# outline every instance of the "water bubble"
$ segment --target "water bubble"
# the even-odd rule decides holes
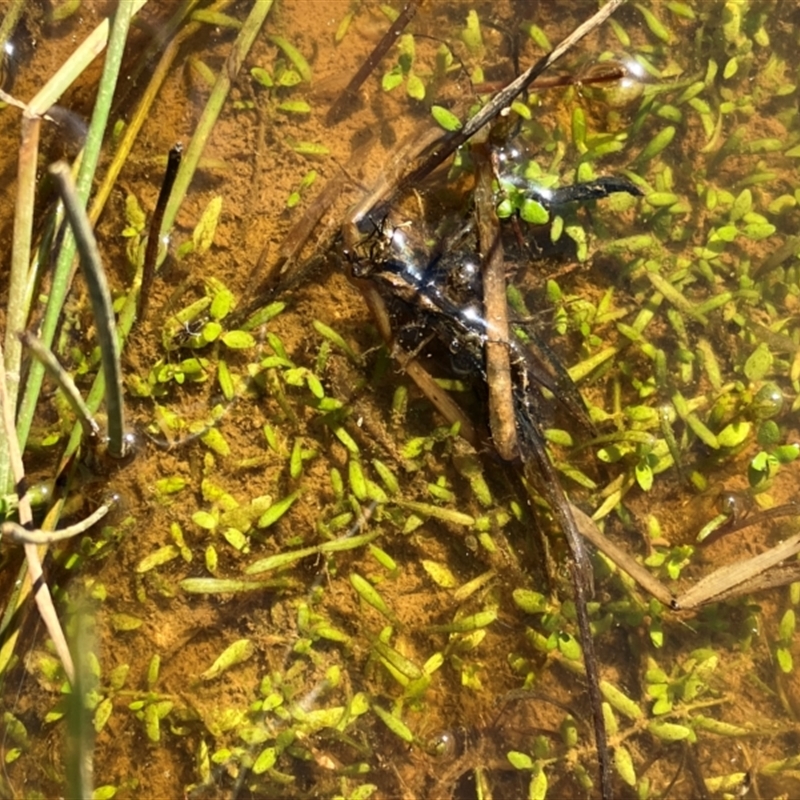
[[[640,64],[628,56],[607,58],[596,62],[581,73],[580,80],[581,93],[587,98],[615,109],[624,109],[639,101],[644,90],[645,72]]]

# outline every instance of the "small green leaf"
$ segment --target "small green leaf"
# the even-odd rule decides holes
[[[373,711],[392,732],[402,740],[410,744],[414,742],[414,735],[404,722],[380,706],[376,704],[372,706]]]
[[[140,574],[147,572],[159,566],[161,566],[177,558],[180,554],[180,549],[173,544],[162,547],[142,559],[136,567],[135,571]]]
[[[694,735],[692,729],[683,725],[657,720],[651,720],[647,726],[651,733],[660,739],[671,742],[686,739],[691,739]]]
[[[534,762],[528,754],[517,751],[509,751],[506,755],[508,760],[516,770],[532,770],[534,767]]]
[[[93,723],[95,731],[98,733],[103,730],[110,717],[113,710],[113,702],[111,698],[105,697],[99,704],[95,710],[94,714]]]
[[[275,747],[266,747],[259,755],[251,768],[252,772],[255,774],[261,774],[272,768],[275,764],[277,760],[277,751]]]
[[[111,616],[111,626],[115,631],[122,632],[136,630],[144,624],[143,620],[137,617],[123,613],[116,613]]]
[[[272,35],[267,38],[283,51],[286,56],[293,65],[303,80],[310,83],[312,79],[312,72],[308,63],[301,53],[287,40],[282,36]]]
[[[451,571],[446,565],[426,559],[422,559],[421,562],[423,567],[428,574],[437,585],[443,588],[455,588],[459,583]]]
[[[532,614],[543,613],[548,609],[549,605],[545,596],[541,593],[525,589],[515,589],[512,594],[515,604],[526,613]]]
[[[766,343],[760,343],[746,361],[744,367],[745,376],[752,381],[758,381],[764,378],[767,373],[772,369],[773,357],[771,351]]]
[[[752,426],[750,422],[746,421],[732,422],[724,428],[716,437],[721,447],[731,448],[736,447],[743,443],[749,436]]]
[[[404,77],[402,70],[398,64],[388,72],[383,75],[381,85],[384,92],[389,92],[401,85],[403,81]]]
[[[645,162],[650,160],[663,151],[672,141],[676,133],[676,128],[673,126],[668,126],[660,131],[642,150],[637,160],[640,162]]]
[[[223,672],[249,659],[255,652],[255,648],[251,640],[247,639],[241,639],[236,641],[226,648],[208,669],[199,676],[202,680],[207,681],[217,677]]]
[[[291,149],[300,154],[310,156],[327,156],[331,151],[323,145],[310,142],[299,141],[293,144]]]
[[[531,224],[544,225],[549,221],[549,213],[545,207],[539,202],[533,199],[527,198],[523,202],[520,211],[520,215],[523,220]]]
[[[420,101],[424,99],[426,91],[424,83],[414,72],[408,74],[406,88],[407,94],[412,98]]]
[[[267,70],[260,67],[253,67],[250,71],[251,76],[261,85],[268,88],[273,87],[274,84],[271,76]]]
[[[256,341],[252,334],[242,330],[234,330],[226,332],[221,338],[221,341],[228,347],[232,349],[246,349],[255,346]]]
[[[380,594],[370,582],[357,573],[353,572],[349,577],[351,584],[364,601],[384,615],[388,620],[394,624],[398,621],[396,617]]]
[[[300,100],[288,100],[279,104],[276,108],[280,111],[291,114],[309,114],[311,111],[311,107],[306,101]]]
[[[614,748],[614,762],[616,770],[625,783],[632,787],[636,785],[636,776],[632,757],[630,751],[623,746],[620,745]]]
[[[462,129],[462,124],[457,116],[443,106],[433,105],[431,108],[431,113],[437,123],[445,130],[451,132]]]
[[[222,207],[222,196],[216,196],[209,202],[193,232],[192,239],[195,252],[202,253],[207,251],[212,244]]]
[[[257,527],[262,528],[268,528],[280,519],[292,506],[299,496],[299,492],[295,491],[286,497],[272,504],[269,509],[260,516],[257,523]]]
[[[648,492],[652,487],[654,478],[652,469],[648,461],[642,460],[635,466],[635,474],[636,482],[643,491]]]

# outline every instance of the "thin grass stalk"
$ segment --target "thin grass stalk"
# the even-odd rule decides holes
[[[197,165],[224,104],[233,81],[237,76],[243,63],[273,4],[273,0],[256,0],[246,20],[235,41],[232,49],[218,76],[189,145],[185,154],[166,209],[159,239],[163,238],[171,229],[195,172]]]
[[[19,178],[16,201],[6,338],[6,371],[10,381],[8,388],[10,406],[16,410],[19,391],[21,352],[16,336],[24,329],[30,308],[31,282],[28,268],[32,236],[33,214],[40,119],[93,60],[107,45],[110,21],[106,19],[89,35],[30,102],[24,112],[18,172]],[[8,492],[10,471],[8,450],[0,441],[0,490]],[[131,15],[138,12],[148,0],[133,0]],[[24,447],[30,423],[19,430]],[[14,9],[11,9],[4,20],[2,31],[8,23]],[[21,11],[25,3],[18,3],[13,7]],[[38,390],[33,394],[38,397]]]
[[[109,40],[110,18],[105,18],[70,56],[57,72],[35,96],[28,105],[29,113],[36,116],[44,116],[83,71],[105,48]],[[115,26],[119,17],[125,17],[130,20],[149,0],[120,0],[114,19]],[[113,28],[110,36],[114,38]]]
[[[35,544],[28,543],[23,546],[27,567],[29,583],[34,589],[34,597],[40,614],[70,683],[74,682],[74,668],[72,658],[47,585],[44,579],[39,549]],[[18,513],[21,525],[27,526],[32,524],[32,512],[29,498],[25,488],[25,476],[20,444],[17,437],[14,424],[13,410],[9,403],[5,389],[6,379],[3,354],[0,352],[0,411],[2,415],[2,422],[10,457],[11,466],[19,502]]]
[[[97,165],[129,28],[132,13],[140,6],[141,0],[124,0],[117,6],[110,34],[105,62],[76,184],[76,191],[81,205],[86,205]],[[41,333],[42,342],[47,347],[51,347],[71,278],[71,269],[76,249],[75,236],[68,229],[57,261]],[[44,367],[35,361],[31,367],[18,417],[17,428],[20,443],[23,448],[29,434],[44,375]]]
[[[88,408],[72,378],[69,374],[61,365],[50,349],[45,347],[35,335],[29,331],[24,331],[19,338],[22,344],[44,367],[47,373],[56,383],[63,393],[77,417],[86,437],[98,437],[100,432],[99,426]]]
[[[202,23],[191,22],[180,31],[165,49],[143,96],[118,145],[112,162],[95,196],[90,209],[89,217],[94,225],[99,217],[133,146],[135,140],[148,117],[153,103],[164,82],[183,43],[201,29]],[[227,8],[233,0],[220,0],[208,9],[218,11]],[[196,3],[190,2],[182,10],[188,13]]]
[[[19,150],[17,182],[9,293],[4,347],[5,351],[6,389],[9,406],[16,410],[21,378],[21,344],[17,335],[25,328],[29,312],[29,304],[26,300],[32,236],[38,149],[41,119],[24,113],[22,120],[21,144]],[[9,487],[10,461],[6,445],[0,445],[0,491],[7,492]]]
[[[108,453],[117,459],[126,455],[122,378],[119,341],[117,335],[112,300],[96,241],[85,209],[77,195],[68,164],[62,161],[50,166],[49,172],[56,182],[77,246],[92,305],[101,357],[102,368],[105,375],[108,447]]]

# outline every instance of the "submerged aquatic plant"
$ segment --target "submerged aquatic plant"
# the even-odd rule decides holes
[[[238,81],[229,70],[254,32],[252,18],[226,61],[236,29],[229,18],[197,15],[173,40],[186,43],[193,24],[227,27],[201,56],[211,70],[226,63],[187,171],[163,227],[174,239],[123,360],[128,415],[144,433],[143,455],[116,479],[82,453],[65,466],[81,471],[61,501],[97,503],[89,475],[123,492],[120,515],[54,556],[63,606],[85,594],[95,602],[98,634],[72,694],[88,697],[101,796],[213,791],[212,786],[279,797],[318,791],[347,798],[402,794],[448,796],[474,785],[476,797],[592,793],[596,761],[589,717],[575,700],[583,686],[577,611],[563,573],[564,545],[550,521],[552,496],[533,491],[532,515],[513,480],[461,440],[466,433],[478,441],[485,414],[468,389],[476,358],[430,366],[427,388],[448,419],[445,425],[402,373],[416,377],[406,357],[395,365],[337,268],[303,286],[304,267],[328,253],[351,203],[375,179],[357,96],[347,104],[356,156],[329,184],[337,138],[320,125],[321,100],[287,94],[316,88],[317,75],[358,72],[355,53],[373,27],[401,30],[367,5],[352,9],[336,32],[337,54],[315,53],[298,19],[270,17]],[[581,391],[594,432],[574,427],[566,414],[540,423],[557,479],[563,481],[579,533],[604,554],[590,558],[598,594],[587,606],[588,621],[601,652],[599,685],[614,782],[646,798],[671,793],[734,792],[753,779],[775,794],[793,785],[795,582],[784,595],[750,593],[797,579],[794,563],[766,570],[792,553],[798,381],[795,260],[793,173],[797,109],[781,108],[774,131],[757,130],[761,103],[796,93],[777,29],[757,6],[730,2],[708,10],[671,2],[625,5],[605,34],[598,64],[571,64],[573,85],[534,89],[516,100],[491,146],[503,161],[489,195],[521,243],[506,259],[527,263],[508,277],[509,327],[515,342],[551,345]],[[405,11],[403,45],[361,78],[384,117],[427,119],[469,137],[482,98],[462,95],[506,68],[501,34],[481,11]],[[62,667],[26,635],[17,652],[32,690],[30,708],[13,707],[5,719],[8,779],[61,792],[62,774],[42,772],[35,724],[59,725]],[[371,215],[382,235],[421,233],[426,248],[448,234],[447,219],[462,220],[476,155],[463,147],[453,155],[448,176],[410,185],[405,220],[387,225],[385,208]],[[110,276],[124,336],[136,312],[135,286],[152,187],[124,166],[127,221],[99,224],[101,251],[127,226],[130,264]],[[543,192],[622,174],[644,197],[617,194],[584,208],[542,203]],[[148,741],[188,786],[166,785],[145,766],[122,775],[116,762],[129,736]],[[27,446],[61,437],[73,419],[58,399],[35,423]],[[89,346],[66,335],[54,341],[56,355],[82,375],[96,368]],[[525,59],[558,38],[550,20],[536,18],[523,25]],[[712,569],[740,549],[763,553],[766,560],[744,559],[747,576]],[[424,39],[425,13],[434,13],[451,57]],[[533,517],[557,534],[537,553],[529,535]],[[388,159],[384,195],[411,163]],[[58,315],[69,331],[86,327],[82,309]],[[379,85],[397,62],[405,91]],[[21,228],[15,247],[27,273],[30,247]],[[274,187],[265,204],[254,200],[260,174]],[[722,763],[744,744],[753,765]],[[273,299],[266,287],[294,282],[301,288]],[[36,160],[20,160],[32,187]],[[265,270],[245,276],[259,252]],[[690,779],[679,773],[684,762],[699,765]],[[770,724],[751,725],[755,705]],[[514,155],[515,133],[531,155]],[[129,149],[136,135],[133,122],[122,137]]]

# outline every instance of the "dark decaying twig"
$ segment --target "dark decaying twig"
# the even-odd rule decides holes
[[[157,266],[160,233],[165,211],[178,171],[182,159],[183,147],[181,143],[177,143],[169,151],[167,165],[153,215],[150,222],[146,247],[142,266],[141,283],[137,300],[137,319],[140,323],[145,317]]]
[[[347,117],[357,97],[357,92],[390,49],[416,13],[418,3],[412,0],[407,3],[391,26],[380,40],[331,106],[326,116],[326,124],[331,125],[341,121]]]

